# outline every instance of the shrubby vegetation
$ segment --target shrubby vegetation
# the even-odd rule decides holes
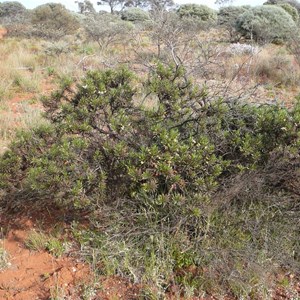
[[[14,17],[17,15],[25,13],[26,9],[21,3],[17,2],[2,2],[4,3],[0,3],[0,16],[1,18],[5,17],[9,18],[10,17]]]
[[[54,3],[50,3],[39,6],[32,11],[31,20],[33,26],[33,30],[32,35],[48,39],[57,39],[69,34],[73,34],[79,27],[79,23],[75,16],[70,13],[63,5]]]
[[[88,0],[83,0],[85,1],[76,1],[78,5],[80,15],[81,14],[95,14],[96,12],[96,11],[92,3]]]
[[[17,54],[9,56],[19,39],[7,39],[6,50],[0,49],[8,61],[1,69],[4,75],[13,63],[13,72],[0,80],[0,96],[4,95],[8,86],[14,91],[39,89],[44,79],[54,85],[60,79],[60,89],[43,100],[45,120],[29,131],[19,132],[9,149],[0,158],[0,208],[6,212],[21,211],[25,207],[60,208],[71,223],[71,231],[86,260],[92,263],[97,272],[107,275],[120,275],[140,285],[140,299],[162,298],[167,293],[186,299],[208,292],[221,296],[227,293],[239,299],[268,298],[275,276],[287,267],[289,271],[299,270],[299,192],[300,100],[291,106],[258,104],[258,90],[246,91],[248,82],[254,81],[273,99],[273,85],[295,89],[299,80],[299,71],[294,59],[284,47],[259,47],[255,42],[285,42],[291,32],[297,37],[295,8],[284,3],[259,7],[222,7],[216,23],[216,12],[200,5],[183,5],[177,10],[169,11],[165,9],[172,1],[110,1],[112,13],[97,13],[88,1],[79,1],[80,14],[72,14],[59,4],[47,4],[30,11],[12,3],[8,10],[20,9],[20,15],[26,16],[27,23],[22,24],[23,32],[41,39],[20,42]],[[58,256],[64,252],[62,241],[38,234],[29,236],[27,247],[52,250]],[[222,34],[215,29],[217,24],[229,32],[231,40],[241,43],[224,43]],[[77,218],[86,215],[88,226],[82,226]],[[245,102],[250,94],[256,103]],[[99,71],[105,65],[118,67]],[[40,81],[32,81],[38,73]],[[116,8],[125,9],[117,15]],[[125,60],[127,67],[120,66]],[[36,240],[43,242],[37,247]]]
[[[129,22],[122,20],[118,17],[114,15],[108,14],[101,14],[97,15],[94,15],[88,18],[85,22],[85,28],[88,38],[97,42],[99,46],[102,50],[108,47],[109,44],[118,42],[119,41],[124,41],[130,32],[133,28],[133,25]]]
[[[296,0],[269,0],[265,2],[266,5],[273,4],[277,5],[288,4],[297,9],[298,13],[300,13],[300,3]]]
[[[121,15],[121,18],[126,21],[137,22],[142,22],[146,21],[150,19],[149,13],[140,8],[131,7],[133,8],[129,8],[123,11]]]
[[[181,5],[177,11],[177,12],[181,18],[193,18],[198,19],[202,21],[208,22],[209,21],[214,21],[218,18],[216,13],[217,12],[205,5],[193,4],[184,4],[182,5]]]
[[[228,6],[224,7],[221,7],[218,12],[218,23],[221,27],[227,29],[225,30],[229,32],[230,40],[234,41],[239,40],[240,36],[237,31],[236,28],[236,24],[238,17],[248,10],[251,7],[247,6]]]
[[[280,3],[276,5],[284,9],[285,11],[291,15],[295,23],[297,23],[299,20],[299,14],[296,8],[292,6],[288,3]]]
[[[46,116],[50,123],[26,133],[22,133],[0,160],[1,205],[11,209],[18,209],[31,201],[47,207],[55,204],[69,209],[69,213],[75,210],[84,210],[90,214],[91,227],[88,231],[74,225],[74,235],[86,253],[91,253],[105,274],[121,274],[148,287],[142,292],[163,295],[172,284],[181,287],[180,293],[197,295],[204,290],[229,291],[238,297],[264,295],[266,287],[263,277],[276,266],[284,265],[299,268],[298,215],[296,208],[299,198],[300,102],[291,110],[278,106],[257,106],[217,98],[203,105],[210,91],[193,84],[183,68],[158,64],[143,85],[143,91],[139,90],[140,83],[136,75],[125,69],[89,72],[75,90],[72,81],[63,82],[62,88],[44,101]],[[140,99],[140,93],[150,95]],[[155,103],[149,107],[148,100]]]
[[[293,20],[292,16],[288,13],[282,8],[277,6],[269,5],[262,6],[258,6],[250,9],[239,16],[236,24],[236,28],[239,33],[246,38],[255,40],[257,42],[273,42],[285,40],[289,38],[291,34],[296,28],[295,22]]]
[[[7,28],[8,34],[13,35],[18,35],[20,30],[21,26],[26,27],[30,24],[30,14],[29,12],[21,3],[17,2],[10,2],[6,2],[0,3],[0,24],[1,24]]]

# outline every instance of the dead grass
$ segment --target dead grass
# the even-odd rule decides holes
[[[42,112],[40,107],[31,105],[28,101],[24,102],[14,103],[11,105],[7,102],[2,103],[0,107],[0,154],[6,150],[9,143],[15,137],[17,130],[28,130],[34,128],[40,124],[47,122],[42,116]]]

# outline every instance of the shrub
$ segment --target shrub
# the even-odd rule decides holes
[[[80,15],[81,14],[96,14],[96,11],[91,1],[87,0],[83,0],[85,1],[76,1],[78,5]]]
[[[88,38],[97,42],[99,46],[102,50],[106,48],[111,44],[116,43],[122,41],[128,37],[128,33],[133,29],[133,25],[129,22],[123,21],[117,16],[109,14],[99,14],[88,18],[84,24],[85,28]]]
[[[299,20],[299,14],[296,8],[287,3],[278,3],[277,6],[281,7],[283,9],[289,14],[290,14],[296,24]]]
[[[181,5],[177,11],[177,12],[181,18],[189,18],[189,17],[201,20],[206,22],[211,21],[216,21],[217,17],[217,16],[216,12],[212,9],[205,5],[193,4],[184,4],[182,5]]]
[[[226,29],[230,35],[230,39],[234,40],[238,40],[239,39],[239,35],[236,30],[236,23],[239,16],[245,12],[251,7],[247,6],[229,6],[227,7],[222,7],[219,9],[218,16],[218,23],[221,27]]]
[[[76,17],[66,9],[63,5],[55,3],[49,3],[47,4],[41,5],[34,9],[32,13],[31,21],[34,26],[33,30],[31,34],[35,36],[47,39],[57,39],[69,34],[73,34],[79,27],[79,23]]]
[[[258,6],[250,9],[241,15],[239,17],[236,24],[236,28],[239,33],[243,36],[248,39],[254,39],[255,41],[266,42],[274,42],[288,39],[295,28],[295,23],[290,15],[283,9],[279,7],[270,5],[265,5],[263,6]]]
[[[30,22],[30,13],[21,3],[17,2],[2,2],[4,3],[0,3],[0,23],[7,28],[8,35],[13,36],[23,36],[26,31]]]
[[[89,72],[75,90],[73,81],[63,81],[61,89],[44,101],[46,115],[51,125],[40,127],[29,133],[24,133],[0,159],[0,186],[2,190],[1,202],[2,207],[19,209],[19,205],[33,201],[45,206],[61,205],[70,209],[83,209],[90,214],[90,229],[83,229],[74,224],[74,236],[81,245],[82,252],[108,274],[121,274],[137,282],[154,286],[157,295],[165,293],[168,286],[175,284],[182,288],[181,296],[186,296],[184,288],[194,289],[195,293],[215,287],[230,291],[240,298],[261,295],[263,288],[258,274],[270,270],[277,265],[299,266],[299,257],[294,256],[299,250],[299,214],[296,209],[299,201],[299,154],[300,102],[291,110],[278,106],[257,106],[230,101],[226,99],[214,99],[206,104],[210,91],[192,83],[182,68],[158,64],[143,84],[144,92],[156,100],[156,104],[149,108],[147,98],[136,101],[140,94],[138,78],[126,69]]]
[[[134,8],[129,8],[123,11],[122,10],[121,16],[122,20],[134,22],[142,22],[146,21],[150,19],[149,13],[139,8],[132,7]]]
[[[27,11],[26,9],[21,3],[12,1],[8,1],[0,3],[0,18],[7,17],[7,18],[11,17],[15,17],[17,15],[23,14]]]
[[[278,5],[283,4],[288,4],[295,8],[298,12],[299,15],[300,11],[300,3],[296,0],[269,0],[263,4],[267,5],[272,4]]]
[[[57,42],[48,42],[44,44],[43,45],[44,53],[49,56],[57,57],[62,54],[65,53],[65,54],[70,52],[71,50],[70,44],[68,42],[61,40]]]

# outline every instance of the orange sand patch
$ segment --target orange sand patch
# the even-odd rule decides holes
[[[81,284],[88,280],[90,272],[89,267],[74,258],[67,257],[55,258],[45,251],[37,252],[27,250],[24,244],[27,237],[30,231],[36,227],[31,218],[22,218],[13,223],[13,229],[9,230],[2,244],[9,255],[10,266],[6,269],[0,272],[0,299],[28,300],[37,299],[50,299],[52,289],[60,288],[68,299],[77,299],[77,295]]]

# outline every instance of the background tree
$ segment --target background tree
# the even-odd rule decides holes
[[[292,7],[296,8],[299,14],[300,14],[300,3],[296,0],[269,0],[265,2],[264,5],[268,5],[269,4],[273,5],[286,3],[291,5]]]
[[[177,12],[181,18],[185,18],[189,17],[193,18],[198,19],[205,22],[211,21],[215,21],[217,19],[217,15],[216,11],[205,5],[193,4],[183,4],[178,8]]]
[[[151,19],[148,12],[140,8],[136,7],[131,7],[129,8],[128,8],[121,13],[121,16],[122,20],[134,22],[143,22]]]
[[[238,41],[241,35],[237,32],[236,28],[236,24],[238,17],[248,10],[251,6],[227,6],[225,7],[221,7],[218,12],[218,24],[223,28],[229,33],[230,39],[232,41]]]
[[[280,3],[276,5],[282,8],[288,13],[291,15],[295,23],[297,23],[299,20],[299,14],[297,9],[293,6],[288,3]]]
[[[147,7],[153,11],[158,10],[164,10],[173,7],[175,3],[174,2],[173,0],[148,0],[144,2],[144,6]]]
[[[127,38],[130,31],[133,30],[133,25],[129,22],[122,20],[117,16],[106,13],[107,14],[99,14],[91,16],[85,21],[84,26],[89,39],[96,41],[101,49],[104,50],[109,44],[116,43]]]
[[[33,33],[35,36],[39,36],[45,38],[51,39],[55,38],[59,38],[65,35],[72,34],[79,28],[80,24],[76,17],[63,6],[63,5],[55,3],[50,3],[39,6],[32,11],[32,15],[31,20],[33,25],[35,29]]]
[[[6,27],[7,31],[8,31],[8,35],[13,36],[27,36],[27,32],[30,31],[31,24],[30,19],[30,11],[25,8],[21,3],[12,1],[12,2],[8,1],[6,2],[0,3],[0,24]]]
[[[122,11],[127,7],[136,7],[145,8],[149,9],[153,11],[156,10],[161,10],[169,8],[167,7],[172,7],[174,4],[173,0],[103,0],[99,2],[96,3],[99,5],[107,5],[110,7],[110,11],[113,15],[118,9],[118,11]]]
[[[121,11],[127,6],[130,6],[127,4],[127,0],[102,0],[97,2],[97,5],[108,5],[110,9],[111,14],[114,14],[116,10]]]
[[[293,2],[293,5],[291,4],[287,1],[276,1],[276,0],[274,1],[266,2],[264,5],[272,4],[278,6],[282,8],[288,13],[292,16],[293,20],[297,23],[299,21],[300,3],[291,1],[292,4]]]
[[[221,5],[231,3],[235,1],[233,0],[216,0],[215,3],[216,4]]]
[[[21,22],[26,18],[28,17],[29,13],[29,12],[21,3],[12,1],[12,2],[9,1],[7,2],[0,3],[0,21],[3,25],[7,25]]]
[[[273,5],[264,5],[251,8],[239,16],[236,24],[236,28],[239,33],[243,36],[248,39],[254,40],[258,42],[275,42],[279,41],[286,40],[291,36],[292,32],[296,29],[296,25],[291,15],[286,12],[283,8]]]
[[[24,14],[27,10],[21,3],[14,1],[9,1],[1,3],[0,4],[0,18],[7,17],[12,17],[20,14]]]
[[[79,13],[84,14],[95,14],[96,12],[96,11],[91,1],[87,0],[83,0],[85,1],[76,1],[74,2],[78,4]]]

